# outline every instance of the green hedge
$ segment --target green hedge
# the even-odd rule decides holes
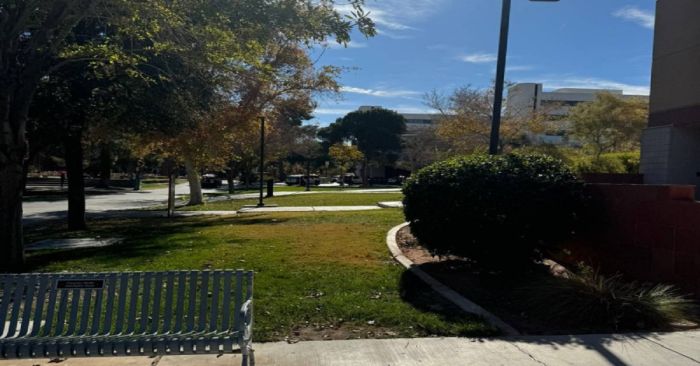
[[[598,158],[586,156],[573,159],[573,167],[576,172],[580,174],[591,173],[607,173],[630,174],[638,174],[640,163],[640,152],[621,152],[619,153],[609,153],[603,154]]]
[[[545,155],[533,154],[513,154],[498,156],[473,156],[456,158],[436,163],[419,171],[407,181],[404,187],[404,212],[413,233],[421,243],[434,255],[455,255],[472,259],[486,266],[504,268],[529,264],[540,258],[544,247],[556,245],[561,240],[571,235],[577,220],[577,214],[583,202],[583,185],[563,162]]]

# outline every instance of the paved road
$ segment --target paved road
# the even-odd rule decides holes
[[[143,209],[151,206],[164,204],[167,200],[167,188],[144,191],[138,191],[126,190],[115,193],[98,195],[90,195],[86,197],[86,215],[91,216],[97,215],[103,216],[108,212],[116,215],[118,211]],[[29,225],[39,223],[48,220],[65,218],[67,211],[67,200],[60,200],[56,201],[42,201],[24,202],[23,206],[24,214],[24,222]],[[340,191],[313,190],[309,192],[302,191],[286,192],[276,192],[274,196],[282,196],[304,194],[335,193],[351,194],[360,193],[377,193],[400,192],[400,188],[390,188],[388,189],[351,189]],[[258,197],[259,193],[247,193],[228,196],[215,197],[211,200],[224,199],[249,199]],[[181,195],[189,194],[189,187],[186,183],[176,185],[176,194]],[[208,193],[222,192],[222,190],[210,189],[204,189],[203,192]]]
[[[120,210],[127,210],[140,209],[151,206],[161,204],[167,201],[167,188],[144,191],[136,191],[126,190],[114,193],[99,195],[91,195],[86,197],[86,212],[90,213]],[[25,223],[35,223],[43,220],[61,218],[65,217],[67,210],[67,200],[60,200],[58,201],[42,201],[24,202],[23,207]],[[180,184],[176,186],[176,194],[189,194],[189,186],[186,184]]]
[[[475,365],[479,366],[510,365],[538,366],[577,365],[585,366],[614,365],[656,366],[661,365],[700,365],[700,331],[662,334],[594,335],[566,336],[530,336],[474,339],[470,338],[432,338],[303,342],[295,344],[279,343],[254,344],[257,365],[284,366],[419,366]],[[211,366],[240,365],[240,355],[196,355],[190,356],[99,358],[68,359],[59,364],[66,366],[107,366],[122,365],[145,366],[189,366],[194,365]],[[45,359],[32,360],[0,361],[0,366],[49,366],[57,364]]]

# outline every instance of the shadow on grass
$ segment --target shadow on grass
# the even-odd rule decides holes
[[[89,259],[97,266],[123,265],[123,261],[142,258],[145,260],[135,265],[143,265],[150,262],[167,251],[187,249],[206,250],[211,246],[220,244],[221,240],[203,240],[197,236],[201,230],[218,226],[263,225],[270,225],[282,223],[288,219],[275,219],[247,217],[203,217],[169,218],[159,217],[157,218],[143,218],[96,220],[88,222],[90,229],[82,231],[68,231],[63,224],[48,225],[34,230],[28,236],[31,241],[52,238],[101,237],[122,237],[127,239],[122,243],[107,247],[63,250],[44,250],[29,255],[24,268],[26,272],[38,271],[52,264],[70,261]],[[226,243],[244,245],[248,240],[240,238],[226,238]]]
[[[408,269],[402,273],[399,285],[401,299],[415,308],[421,311],[438,315],[443,321],[453,323],[465,323],[477,320],[483,321],[479,316],[465,312],[433,290],[419,278]],[[496,329],[492,329],[491,335],[496,335],[500,332]],[[467,337],[470,334],[460,334]]]

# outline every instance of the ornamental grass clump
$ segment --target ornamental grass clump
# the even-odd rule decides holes
[[[419,171],[408,180],[404,187],[404,212],[413,233],[422,245],[434,255],[453,255],[468,258],[486,267],[508,270],[512,270],[541,260],[544,252],[551,247],[555,247],[574,232],[584,203],[583,185],[574,174],[562,161],[540,154],[511,154],[495,156],[472,156],[455,158],[433,164]]]
[[[563,277],[551,277],[520,289],[523,295],[523,303],[539,316],[552,319],[565,326],[577,329],[593,331],[606,330],[625,331],[648,330],[670,330],[676,324],[698,320],[698,307],[694,301],[680,293],[676,287],[671,285],[628,282],[619,274],[608,276],[603,275],[589,267],[581,267],[577,272],[569,272]]]

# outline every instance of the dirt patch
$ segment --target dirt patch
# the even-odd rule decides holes
[[[409,226],[405,226],[398,231],[397,236],[397,243],[404,255],[414,263],[419,265],[427,263],[435,263],[450,260],[455,260],[459,258],[452,256],[440,257],[442,256],[434,256],[428,252],[425,248],[421,247],[419,242],[416,237],[412,234]]]

